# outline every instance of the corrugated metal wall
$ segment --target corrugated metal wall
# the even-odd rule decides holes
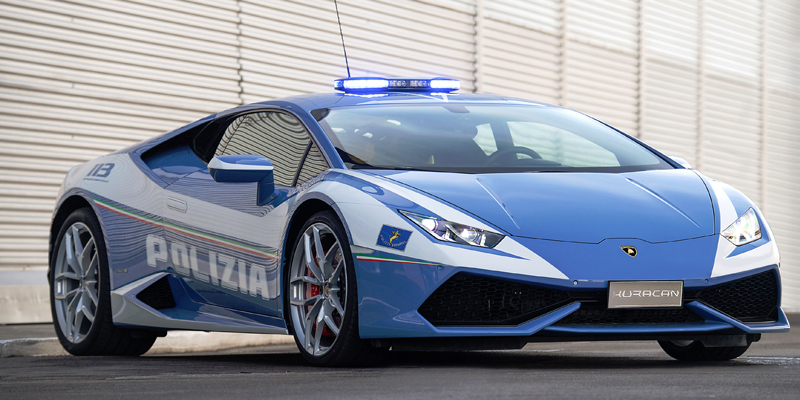
[[[800,309],[800,236],[797,232],[800,222],[800,176],[797,169],[800,162],[800,77],[797,70],[800,65],[800,26],[797,22],[800,15],[800,2],[793,0],[767,0],[762,27],[763,42],[762,47],[762,103],[764,141],[761,148],[760,206],[770,219],[770,223],[777,238],[782,259],[783,304],[796,310]]]
[[[208,1],[208,5],[169,0],[147,1],[25,1],[0,0],[0,167],[0,266],[21,267],[46,265],[48,225],[60,181],[71,166],[149,137],[207,114],[239,104],[237,49],[237,10],[235,1]]]
[[[772,222],[783,257],[784,304],[800,310],[800,241],[792,229],[800,223],[800,175],[794,173],[800,157],[798,50],[800,6],[794,0],[623,0],[611,2],[599,0],[340,0],[339,5],[353,75],[438,75],[462,79],[462,90],[511,95],[564,105],[587,113],[639,137],[667,153],[682,157],[707,174],[733,184],[759,203]],[[299,93],[329,91],[332,79],[346,74],[333,1],[312,0],[17,0],[0,0],[0,269],[45,268],[47,227],[58,186],[68,167],[230,106]]]
[[[352,75],[429,76],[446,76],[462,80],[462,90],[472,91],[474,55],[474,7],[468,2],[457,1],[369,0],[339,0],[339,8]],[[332,1],[306,0],[242,0],[241,4],[242,84],[243,98],[246,103],[277,97],[302,93],[331,91],[331,81],[346,74],[334,5]]]

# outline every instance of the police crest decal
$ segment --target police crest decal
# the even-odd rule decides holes
[[[383,225],[378,235],[377,245],[403,251],[405,250],[409,238],[412,232],[410,231],[386,225]]]

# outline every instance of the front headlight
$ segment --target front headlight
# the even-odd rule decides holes
[[[756,241],[762,237],[761,230],[757,217],[753,209],[751,208],[744,213],[731,225],[720,233],[733,244],[739,246]]]
[[[400,213],[422,228],[437,239],[442,241],[451,242],[489,248],[496,246],[504,237],[503,235],[469,226],[447,221],[437,218],[414,213],[406,211],[399,210]]]

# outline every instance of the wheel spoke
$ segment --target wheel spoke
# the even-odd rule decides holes
[[[66,332],[66,336],[72,338],[74,343],[74,324],[75,316],[73,311],[68,308],[66,311],[65,320],[65,325],[64,329]]]
[[[73,235],[69,232],[67,232],[64,237],[64,243],[62,243],[65,247],[67,262],[70,267],[77,276],[82,276],[82,272],[79,267],[77,257],[74,251],[74,239]]]
[[[76,224],[72,226],[72,234],[74,254],[75,256],[79,256],[83,253],[84,247],[81,242],[80,235],[80,229]]]
[[[312,305],[322,298],[321,294],[307,299],[303,300],[293,299],[290,301],[291,305],[305,307],[311,306]]]
[[[91,322],[95,321],[94,320],[94,314],[90,309],[90,308],[86,303],[86,301],[83,301],[82,304],[81,311],[84,316]],[[88,291],[86,295],[88,298]]]
[[[319,269],[313,255],[313,250],[310,236],[307,233],[304,237],[304,248],[306,265],[316,279],[320,282],[324,281],[322,273]]]
[[[321,286],[323,284],[317,280],[313,276],[309,276],[303,275],[305,276],[302,276],[291,279],[290,283],[293,284],[299,284],[306,283],[317,286]]]
[[[340,250],[339,242],[335,242],[328,251],[325,255],[323,259],[322,264],[323,273],[326,273],[326,277],[330,280],[334,279],[332,275],[334,272],[333,261]]]
[[[339,332],[339,327],[335,323],[335,319],[334,321],[332,313],[334,306],[327,304],[323,311],[325,311],[324,315],[324,319],[325,323],[334,335],[338,336]]]
[[[304,345],[307,349],[311,347],[311,343],[310,343],[312,332],[312,328],[314,327],[314,323],[321,311],[324,301],[318,300],[314,305],[310,311],[306,314],[305,321],[305,328],[304,332],[305,336]]]
[[[96,293],[95,295],[94,291],[89,288],[88,287],[90,282],[93,282],[91,281],[86,281],[87,288],[86,293],[91,300],[93,304],[94,304],[96,308],[98,304],[98,299]],[[93,323],[93,318],[92,321]]]
[[[322,336],[324,329],[324,313],[325,315],[324,309],[327,308],[327,302],[322,301],[322,309],[317,313],[316,322],[315,340],[313,354],[317,354],[320,353],[320,348]]]
[[[330,280],[331,284],[337,284],[340,275],[344,267],[344,260],[340,260],[339,264],[336,267],[331,275]]]
[[[326,276],[323,274],[325,273],[324,268],[324,261],[323,263],[325,253],[323,247],[321,243],[320,232],[319,228],[316,226],[312,226],[314,243],[316,257],[315,259],[318,266],[322,269],[323,276],[320,277],[323,282]]]
[[[75,315],[74,313],[75,317],[73,327],[73,334],[76,340],[77,340],[79,335],[80,335],[80,329],[83,322],[83,320],[85,316],[82,310],[83,308],[82,306],[80,309],[76,310]]]
[[[64,272],[62,273],[57,275],[54,279],[56,281],[67,279],[78,281],[81,279],[75,274],[71,272]]]
[[[329,298],[332,305],[342,318],[344,318],[344,310],[339,300],[336,296],[332,296]]]
[[[81,253],[78,261],[82,271],[82,276],[87,276],[91,269],[92,265],[91,265],[95,258],[93,257],[94,243],[94,238],[90,238],[87,242],[83,249]]]
[[[55,299],[60,300],[65,300],[70,297],[75,295],[76,294],[80,291],[80,288],[76,288],[64,294],[57,294],[55,295]]]
[[[67,304],[68,311],[75,313],[78,308],[78,303],[81,301],[79,300],[81,296],[76,296]]]

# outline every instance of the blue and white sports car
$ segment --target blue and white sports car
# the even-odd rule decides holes
[[[755,203],[734,188],[709,178],[621,132],[581,113],[545,104],[497,96],[455,93],[459,82],[446,79],[354,78],[335,81],[336,93],[305,95],[236,107],[71,169],[63,184],[52,221],[49,273],[53,321],[64,349],[75,355],[140,355],[169,330],[189,330],[292,334],[304,358],[317,365],[354,365],[375,362],[392,349],[508,349],[539,341],[656,340],[669,355],[680,360],[726,360],[740,356],[762,333],[787,331],[790,327],[780,305],[779,255],[771,230]]]

